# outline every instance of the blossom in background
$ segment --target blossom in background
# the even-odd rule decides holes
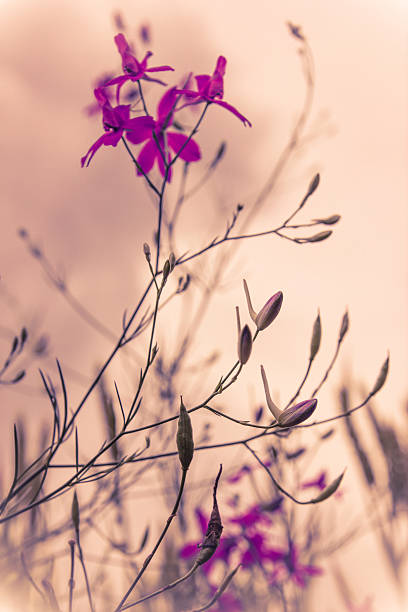
[[[197,87],[197,91],[190,89],[183,89],[177,90],[177,93],[184,95],[188,101],[184,106],[205,102],[212,104],[216,104],[228,110],[241,120],[246,125],[251,126],[249,120],[239,113],[236,108],[222,100],[224,92],[223,87],[223,78],[225,74],[226,64],[226,60],[224,56],[219,56],[217,62],[216,67],[212,75],[197,75],[195,79]]]
[[[120,105],[113,108],[103,88],[97,88],[94,92],[96,100],[102,110],[103,120],[103,125],[105,132],[90,148],[86,154],[81,159],[81,167],[88,166],[92,158],[98,149],[102,146],[112,146],[116,147],[125,132],[127,140],[133,143],[141,142],[147,138],[151,133],[155,123],[151,117],[147,116],[130,119],[130,105]]]
[[[258,505],[253,506],[243,513],[237,516],[230,518],[229,521],[230,523],[240,525],[241,527],[246,529],[254,526],[260,523],[261,524],[268,526],[272,524],[271,520],[262,509],[262,506]]]
[[[239,527],[240,531],[226,533],[221,539],[217,549],[209,560],[203,566],[203,570],[208,576],[215,562],[221,561],[228,567],[232,553],[238,555],[238,561],[245,568],[249,568],[255,565],[263,564],[267,561],[271,562],[280,561],[282,553],[271,548],[268,543],[268,533],[261,530],[265,527],[269,527],[272,523],[270,518],[260,505],[255,505],[239,515],[226,519],[232,527]],[[186,559],[196,556],[198,547],[198,542],[188,542],[180,551],[181,558]],[[205,534],[208,519],[198,507],[195,513],[201,532]],[[280,510],[277,505],[274,511]]]
[[[107,73],[100,75],[96,80],[94,84],[94,91],[97,89],[101,89],[105,87],[109,81],[113,78],[113,74]],[[85,111],[88,116],[92,116],[98,113],[101,108],[97,99],[96,101],[88,105],[85,109]],[[104,93],[110,103],[113,99],[113,95],[108,89]]]
[[[230,555],[238,547],[238,540],[233,536],[228,536],[228,535],[221,538],[219,545],[211,557],[202,567],[204,572],[208,574],[217,560],[224,562],[228,567]],[[183,559],[188,559],[197,555],[198,547],[198,541],[187,543],[180,551],[180,557]],[[203,536],[205,536],[207,529],[208,519],[198,507],[195,511],[196,518]]]
[[[322,471],[317,477],[316,479],[305,482],[301,484],[301,488],[303,489],[312,488],[316,488],[322,491],[323,490],[327,487],[327,475],[325,471]]]
[[[228,477],[227,481],[231,484],[234,484],[240,481],[245,474],[248,474],[252,472],[256,469],[261,469],[259,468],[263,466],[256,465],[254,466],[250,466],[246,464],[244,464],[236,473],[229,477]],[[265,467],[269,467],[273,464],[270,460],[265,460],[263,463]]]
[[[194,162],[201,159],[201,153],[198,144],[187,136],[179,132],[167,131],[167,128],[172,124],[175,107],[178,97],[176,88],[171,88],[164,95],[158,103],[157,112],[157,119],[154,123],[154,130],[143,134],[143,138],[138,139],[138,143],[146,141],[137,158],[138,164],[145,174],[150,173],[156,161],[163,177],[165,176],[166,170],[163,158],[166,150],[166,143],[176,154],[180,154],[180,158],[187,162]],[[166,163],[170,163],[171,159],[170,151],[167,151]],[[170,183],[171,177],[171,169],[169,169],[167,179]],[[140,175],[141,171],[136,171]]]
[[[151,77],[146,73],[174,70],[172,67],[166,65],[162,66],[148,68],[147,66],[149,58],[153,55],[151,51],[148,51],[140,62],[136,58],[133,54],[131,49],[123,33],[119,33],[114,39],[120,55],[122,59],[122,66],[125,74],[115,78],[109,81],[108,85],[117,85],[117,101],[119,101],[120,90],[127,81],[138,81],[141,79],[165,85],[163,82],[157,79]]]
[[[291,540],[289,543],[288,550],[275,550],[273,551],[275,558],[274,560],[279,562],[276,568],[272,573],[272,585],[277,582],[281,582],[286,579],[289,579],[301,588],[305,588],[307,578],[312,576],[321,575],[323,572],[322,568],[311,564],[306,565],[299,562],[299,550]]]

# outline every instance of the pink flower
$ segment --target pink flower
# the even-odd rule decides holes
[[[186,105],[204,102],[216,104],[228,110],[241,120],[246,125],[252,126],[248,119],[238,112],[236,108],[222,100],[223,96],[223,78],[225,74],[226,64],[226,60],[224,56],[219,56],[217,62],[216,67],[212,75],[199,75],[195,77],[197,87],[197,91],[186,89],[177,90],[177,93],[182,94],[191,100],[196,100],[193,102],[187,102]]]
[[[171,88],[164,95],[158,103],[157,112],[157,119],[154,123],[154,132],[144,133],[142,138],[138,140],[139,143],[147,141],[141,150],[137,160],[139,165],[145,174],[150,173],[156,161],[163,177],[165,176],[166,170],[163,157],[166,149],[166,141],[169,148],[179,155],[182,160],[189,162],[198,161],[201,157],[200,149],[197,143],[192,139],[182,133],[171,131],[166,131],[173,121],[173,115],[178,97],[176,88]],[[171,162],[171,156],[169,151],[167,151],[166,163]],[[170,183],[171,178],[171,170],[170,168],[167,178]],[[142,172],[137,171],[139,175]]]
[[[140,63],[133,54],[124,34],[120,33],[114,38],[117,47],[122,59],[122,65],[124,74],[109,81],[107,85],[118,85],[117,90],[117,101],[119,101],[120,88],[128,81],[137,81],[141,79],[165,85],[162,81],[152,78],[146,73],[150,72],[169,71],[169,70],[173,71],[174,69],[167,65],[149,68],[147,66],[148,59],[153,55],[149,50]]]
[[[121,105],[112,107],[107,96],[102,88],[96,88],[94,93],[103,115],[103,125],[105,132],[90,148],[86,154],[81,159],[81,167],[88,166],[92,158],[98,149],[102,146],[112,146],[116,147],[124,132],[128,140],[134,144],[148,138],[155,124],[154,120],[150,117],[146,116],[130,119],[130,105]]]

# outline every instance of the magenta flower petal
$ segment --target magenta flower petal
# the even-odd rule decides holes
[[[105,134],[105,138],[104,145],[107,146],[112,146],[116,147],[122,136],[123,130],[118,130],[120,131],[112,132]]]
[[[86,155],[81,158],[81,167],[84,167],[84,165],[89,166],[89,164],[91,160],[99,148],[104,145],[106,134],[103,134],[98,140],[93,143],[86,154]]]
[[[228,110],[238,118],[245,124],[243,125],[248,125],[249,127],[253,127],[250,121],[237,111],[237,109],[224,101],[220,100],[214,100],[214,103]]]
[[[108,122],[112,126],[124,126],[125,123],[129,121],[130,113],[130,105],[118,105],[117,107],[111,108],[104,107],[104,120]]]
[[[217,97],[222,98],[224,93],[223,88],[223,78],[225,74],[226,64],[226,60],[224,56],[220,56],[217,61],[216,67],[214,72],[209,82],[207,94],[209,98],[213,98]]]
[[[151,170],[155,162],[156,156],[160,155],[156,145],[153,140],[148,140],[148,141],[141,150],[137,159],[139,165],[142,169],[145,174],[148,174]],[[138,175],[142,174],[138,169],[137,171]]]
[[[103,134],[100,138],[95,141],[86,154],[86,155],[81,158],[81,167],[88,166],[91,160],[99,148],[104,145],[107,146],[116,146],[121,138],[122,131],[118,132],[114,132],[108,133]]]
[[[159,122],[167,118],[169,114],[174,108],[177,97],[177,90],[173,87],[168,90],[162,97],[159,102],[157,108],[157,117]],[[168,122],[167,125],[171,125]]]
[[[197,85],[198,92],[195,92],[190,90],[190,94],[198,95],[203,94],[203,96],[212,78],[208,75],[197,75],[195,78]]]
[[[150,117],[140,117],[131,119],[126,122],[126,136],[128,140],[134,144],[139,144],[143,142],[149,138],[151,138],[152,132],[155,126],[155,121]]]
[[[164,179],[165,175],[166,177],[166,168],[161,154],[160,151],[157,151],[157,158],[159,170]],[[167,176],[167,182],[171,182],[172,175],[172,171],[170,167]],[[167,158],[168,164],[170,161],[170,155],[168,155],[168,160]]]
[[[173,149],[173,151],[177,154],[184,145],[184,147],[180,154],[180,158],[185,161],[190,162],[197,161],[201,159],[201,154],[200,149],[197,143],[191,138],[187,143],[188,137],[183,134],[174,132],[170,132],[167,134],[169,146]]]
[[[94,89],[94,95],[99,105],[102,107],[106,104],[110,104],[109,99],[106,93],[102,87],[98,87]]]
[[[168,71],[173,71],[175,70],[171,67],[167,65],[162,65],[164,66],[161,66],[149,68],[146,69],[146,72],[151,72]]]
[[[130,52],[130,50],[129,46],[125,37],[122,33],[120,33],[114,37],[114,40],[119,52],[122,57],[124,56],[126,52]]]
[[[197,553],[198,548],[197,543],[188,543],[180,550],[179,554],[182,559],[186,559],[191,558],[191,557],[196,555]]]
[[[205,535],[207,528],[209,517],[202,512],[200,508],[196,508],[195,511],[196,518],[199,524],[202,534]]]

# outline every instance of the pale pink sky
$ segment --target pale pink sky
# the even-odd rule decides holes
[[[200,136],[208,160],[222,139],[228,139],[229,153],[218,175],[186,218],[180,252],[219,233],[213,203],[223,205],[226,217],[238,201],[250,205],[281,150],[298,113],[304,91],[295,42],[287,33],[286,20],[301,24],[313,50],[316,72],[316,91],[311,126],[321,119],[327,129],[288,166],[273,197],[252,227],[254,231],[272,227],[296,206],[315,171],[321,172],[321,184],[302,220],[339,213],[343,219],[328,242],[300,247],[270,237],[243,245],[227,276],[226,289],[212,307],[201,341],[213,335],[227,354],[223,364],[228,363],[235,346],[234,305],[244,306],[241,278],[247,277],[257,306],[279,288],[285,293],[285,306],[279,326],[259,343],[254,363],[250,363],[238,397],[246,390],[260,401],[259,362],[276,377],[271,386],[285,399],[303,373],[313,321],[319,306],[323,323],[323,346],[316,364],[322,369],[332,354],[342,313],[348,306],[352,326],[334,382],[347,370],[370,388],[389,349],[391,354],[390,378],[379,400],[388,419],[400,412],[407,391],[406,378],[408,324],[407,243],[408,216],[407,145],[407,4],[402,0],[348,0],[338,3],[325,0],[277,2],[149,0],[114,2],[110,0],[67,1],[0,0],[2,31],[0,39],[2,142],[2,203],[0,211],[0,274],[6,290],[20,302],[19,312],[4,305],[3,325],[13,328],[36,315],[51,334],[54,354],[88,375],[109,345],[92,334],[89,344],[82,341],[85,329],[44,281],[42,274],[15,234],[24,225],[56,264],[64,265],[73,291],[90,309],[118,331],[123,309],[132,305],[142,283],[138,275],[142,242],[151,241],[153,210],[121,151],[100,150],[89,169],[80,169],[79,160],[100,133],[100,124],[81,113],[91,99],[91,81],[103,71],[119,66],[113,41],[112,12],[119,9],[132,30],[142,23],[152,24],[154,63],[178,66],[178,77],[188,71],[211,72],[218,54],[227,56],[226,98],[251,119],[254,128],[245,130],[233,116],[215,108]],[[323,415],[331,415],[335,384],[324,395]],[[343,469],[348,457],[335,455],[331,462],[333,474]],[[23,394],[16,408],[22,411],[26,400]],[[37,384],[35,372],[27,384]],[[7,407],[10,418],[16,407]]]

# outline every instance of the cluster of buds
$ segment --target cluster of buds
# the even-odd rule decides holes
[[[317,399],[312,399],[303,401],[295,405],[289,407],[284,410],[280,410],[273,401],[270,394],[269,387],[264,368],[261,364],[261,373],[268,407],[279,425],[282,427],[291,427],[300,424],[311,416],[315,410],[317,405]]]

